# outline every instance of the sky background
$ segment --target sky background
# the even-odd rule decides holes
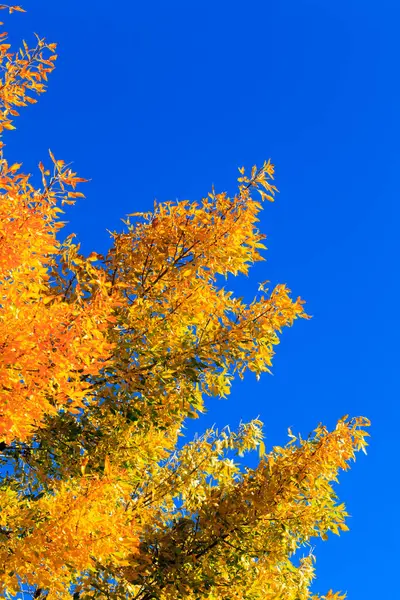
[[[398,255],[400,132],[399,105],[399,2],[358,0],[263,0],[163,1],[23,0],[27,15],[3,16],[12,41],[33,40],[32,31],[59,43],[59,61],[48,90],[37,105],[23,110],[15,131],[6,134],[6,157],[33,172],[50,147],[57,158],[73,162],[80,175],[93,179],[83,190],[88,197],[69,210],[67,233],[76,232],[85,253],[107,250],[110,240],[107,230],[121,230],[125,213],[151,209],[154,200],[201,199],[212,187],[234,193],[238,167],[259,164],[270,157],[276,166],[277,203],[265,206],[260,227],[267,235],[267,261],[254,266],[249,277],[231,282],[238,295],[251,299],[261,281],[282,282],[304,298],[313,320],[298,322],[283,334],[271,375],[235,382],[230,400],[208,401],[209,414],[189,425],[188,434],[213,424],[234,426],[259,415],[265,424],[267,449],[286,442],[288,426],[306,436],[320,421],[332,427],[343,414],[364,415],[372,419],[371,442],[367,457],[361,454],[351,471],[342,475],[338,492],[351,514],[350,532],[316,544],[317,572],[314,591],[344,590],[351,600],[394,599],[399,505],[397,464],[398,382],[394,371],[398,358],[398,280],[394,273]]]

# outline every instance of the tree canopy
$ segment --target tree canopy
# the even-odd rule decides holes
[[[251,371],[258,377],[269,370],[282,329],[307,316],[301,299],[292,299],[290,291],[283,283],[270,290],[261,285],[253,302],[246,303],[220,285],[221,276],[247,274],[253,262],[262,260],[264,235],[256,227],[263,202],[275,199],[274,168],[270,161],[248,172],[241,168],[237,192],[233,196],[213,190],[197,203],[188,201],[156,203],[152,212],[128,215],[123,233],[114,232],[109,253],[84,256],[73,236],[61,239],[63,207],[84,196],[76,187],[85,181],[51,153],[46,165],[39,163],[40,183],[4,158],[3,141],[0,162],[0,463],[0,590],[3,595],[29,592],[36,598],[194,599],[303,600],[318,598],[309,589],[315,573],[311,539],[347,530],[345,506],[338,501],[333,486],[340,470],[347,469],[357,450],[365,449],[367,419],[343,417],[332,432],[320,425],[305,439],[290,434],[289,443],[266,453],[260,420],[242,424],[237,431],[211,429],[186,444],[180,442],[185,419],[199,417],[207,397],[228,396],[233,378]],[[13,129],[19,109],[37,101],[57,60],[56,45],[39,38],[33,49],[25,43],[14,53],[1,33],[0,132]],[[246,467],[240,457],[256,449],[260,462],[254,470]],[[322,598],[333,600],[343,597],[330,591]]]

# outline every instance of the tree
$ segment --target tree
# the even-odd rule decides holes
[[[269,161],[247,174],[241,169],[238,191],[233,197],[213,191],[200,202],[157,203],[151,213],[128,215],[123,233],[114,233],[109,254],[83,256],[72,235],[60,242],[62,206],[84,195],[75,188],[83,179],[50,153],[51,168],[39,164],[42,182],[37,188],[19,164],[9,165],[2,154],[0,164],[0,282],[0,439],[1,443],[0,590],[4,595],[28,591],[35,597],[167,599],[308,599],[314,573],[312,553],[298,560],[298,551],[313,538],[347,530],[345,506],[338,503],[332,485],[341,469],[347,469],[357,450],[365,448],[367,419],[344,417],[331,432],[320,424],[306,440],[290,435],[289,443],[266,454],[260,420],[241,425],[237,432],[211,430],[183,446],[178,443],[184,421],[202,413],[205,396],[227,396],[234,375],[269,372],[280,332],[297,318],[307,318],[301,299],[293,300],[286,286],[279,285],[269,293],[262,285],[255,300],[248,305],[218,285],[218,276],[245,274],[264,248],[256,223],[262,206],[253,194],[259,192],[261,201],[274,199],[273,166]],[[35,102],[55,64],[55,45],[38,38],[36,48],[11,53],[3,32],[1,45],[0,130],[10,130],[17,108]],[[237,456],[258,448],[260,459],[256,469],[244,468]],[[343,597],[329,592],[324,599]]]

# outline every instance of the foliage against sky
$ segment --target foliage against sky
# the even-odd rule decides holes
[[[138,600],[185,598],[276,598],[302,600],[313,597],[309,589],[314,573],[310,539],[347,530],[345,506],[337,501],[332,485],[340,469],[347,469],[357,450],[365,448],[365,418],[342,418],[331,433],[320,424],[306,440],[290,435],[289,444],[266,454],[260,420],[241,425],[237,432],[212,430],[182,446],[178,444],[184,419],[197,417],[204,409],[204,398],[227,396],[234,374],[269,372],[280,333],[297,318],[307,318],[301,299],[293,300],[287,287],[261,285],[254,302],[247,304],[220,285],[221,278],[248,273],[251,264],[262,259],[263,237],[256,226],[263,201],[274,200],[273,165],[269,161],[247,173],[241,167],[237,195],[212,190],[202,201],[155,204],[153,212],[128,215],[123,233],[114,233],[109,253],[83,256],[72,235],[60,242],[62,206],[84,195],[75,187],[84,181],[66,163],[50,154],[47,167],[40,163],[41,183],[37,188],[18,165],[1,158],[0,266],[2,293],[0,327],[0,427],[2,455],[0,577],[3,594],[29,590],[38,597],[132,597]],[[20,108],[36,101],[54,67],[56,46],[38,38],[37,46],[12,53],[3,33],[1,51],[0,127],[11,130]],[[241,468],[237,457],[257,448],[261,459],[255,469]],[[326,598],[340,598],[329,591]]]

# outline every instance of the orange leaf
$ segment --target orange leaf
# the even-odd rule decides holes
[[[80,198],[85,198],[85,195],[83,193],[79,192],[69,192],[68,195],[68,197],[73,198],[77,198],[82,197]]]

